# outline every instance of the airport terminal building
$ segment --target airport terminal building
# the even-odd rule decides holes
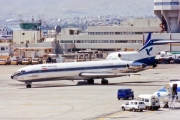
[[[13,37],[13,41],[16,47],[48,47],[53,48],[52,51],[54,53],[66,53],[89,49],[93,50],[108,51],[119,51],[117,50],[126,51],[132,51],[140,49],[144,44],[146,40],[147,35],[150,31],[152,33],[152,39],[178,40],[180,40],[180,4],[179,0],[154,0],[154,12],[157,18],[142,18],[130,19],[122,22],[118,25],[104,26],[103,25],[99,26],[89,26],[85,31],[81,29],[77,28],[66,28],[59,31],[51,32],[45,37],[40,29],[27,29],[16,31],[14,31]],[[169,44],[164,46],[164,50],[175,51],[180,51],[180,44]],[[33,22],[28,24],[34,24]]]
[[[83,31],[80,29],[73,28],[69,28],[63,29],[59,35],[57,35],[57,39],[62,46],[64,48],[80,50],[83,49],[96,49],[105,51],[120,50],[136,50],[140,48],[143,44],[146,38],[147,33],[151,32],[154,33],[159,33],[161,30],[159,26],[160,22],[157,18],[153,18],[151,19],[138,19],[130,20],[123,22],[119,25],[109,26],[89,26],[87,30]]]

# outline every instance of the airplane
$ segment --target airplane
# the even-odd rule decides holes
[[[31,88],[32,81],[33,82],[49,81],[58,80],[87,80],[88,85],[89,84],[93,84],[94,83],[94,79],[102,79],[101,83],[104,84],[108,84],[108,80],[104,78],[109,78],[125,76],[136,75],[141,75],[137,73],[134,73],[143,70],[148,69],[147,65],[148,66],[151,66],[156,67],[156,64],[154,63],[155,57],[158,53],[160,51],[159,48],[160,45],[170,43],[179,43],[179,41],[170,41],[164,40],[166,41],[155,39],[151,39],[135,54],[128,56],[129,58],[132,57],[131,59],[123,60],[117,59],[119,60],[109,60],[97,61],[77,62],[61,63],[47,64],[43,64],[27,66],[20,69],[12,75],[11,74],[11,78],[17,80],[21,82],[25,82],[27,88]]]
[[[128,58],[128,56],[135,55],[135,57],[138,53],[138,51],[129,51],[131,52],[127,51],[129,52],[113,52],[109,54],[106,58],[106,60],[118,60],[120,59],[125,60],[130,60],[126,58]],[[152,33],[150,32],[147,37],[145,42],[144,45],[150,40],[151,40],[151,37]]]
[[[168,102],[173,102],[171,103],[176,102],[180,102],[180,81],[176,81],[174,82],[170,82],[172,83],[165,84],[165,86],[154,93],[153,95],[159,97],[165,104],[164,103],[164,108],[168,108],[169,107]]]

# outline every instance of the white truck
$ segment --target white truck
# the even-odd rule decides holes
[[[159,63],[171,63],[171,60],[172,62],[175,58],[175,55],[170,52],[166,50],[167,51],[163,51],[159,52],[160,53],[156,56],[155,60]]]
[[[140,110],[142,112],[146,107],[144,102],[142,101],[136,101],[132,100],[134,101],[129,101],[125,104],[122,104],[121,107],[123,111],[127,110],[131,110],[135,112],[135,111]]]
[[[144,101],[145,105],[146,105],[146,109],[149,110],[158,110],[160,107],[160,103],[159,98],[150,94],[142,94],[138,96],[137,100],[140,101]]]

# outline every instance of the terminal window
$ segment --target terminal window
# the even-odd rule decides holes
[[[4,51],[6,49],[3,47],[1,47],[1,50]]]
[[[179,5],[179,2],[155,2],[154,5],[158,6],[165,5]]]

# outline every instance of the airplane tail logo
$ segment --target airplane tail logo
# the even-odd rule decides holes
[[[152,50],[152,48],[148,49],[145,49],[146,48],[149,46],[149,43],[151,39],[151,33],[149,33],[147,37],[146,41],[144,45],[139,51],[139,52],[143,50],[144,49],[146,50],[148,56],[149,55],[150,57],[150,53]]]
[[[148,54],[150,57],[150,53],[153,49],[153,47],[152,47],[148,49],[146,49],[147,56]]]

